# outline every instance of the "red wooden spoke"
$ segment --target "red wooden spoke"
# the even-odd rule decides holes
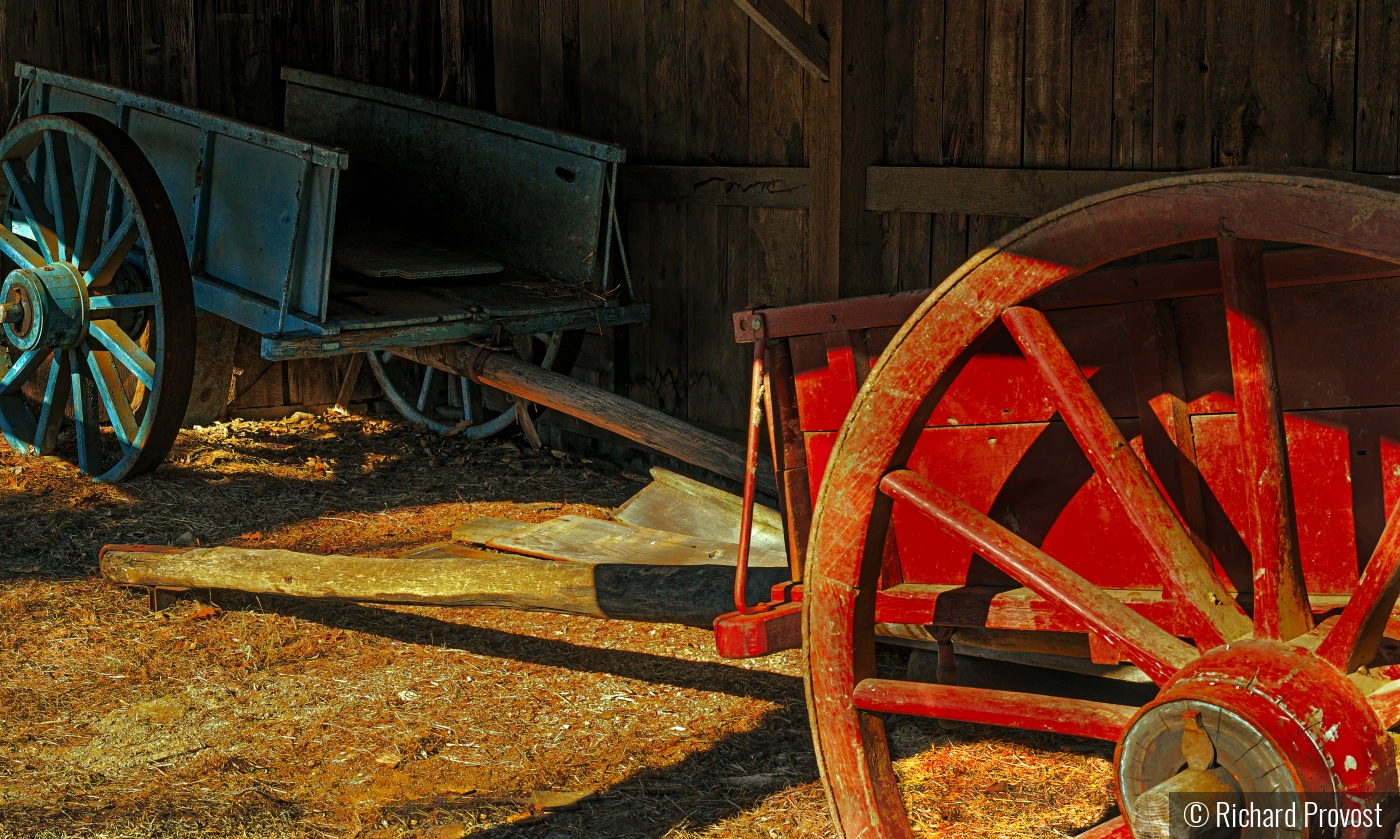
[[[1152,550],[1164,575],[1166,586],[1186,612],[1197,646],[1204,650],[1249,634],[1251,623],[1209,565],[1094,392],[1044,314],[1030,307],[1011,307],[1001,316],[1011,335],[1054,393],[1058,411],[1097,473],[1107,482]]]
[[[1162,684],[1197,656],[1192,648],[1029,543],[918,474],[906,469],[888,473],[881,482],[882,491],[907,503],[971,543],[983,557],[1031,590],[1068,608],[1113,645],[1119,648],[1157,684]]]
[[[855,687],[854,704],[866,711],[934,717],[965,722],[1043,731],[1117,742],[1138,709],[1134,707],[1026,693],[884,679],[865,679]]]
[[[1383,686],[1366,697],[1368,703],[1376,712],[1380,719],[1382,728],[1387,729],[1400,722],[1400,680],[1395,680]]]
[[[1301,566],[1281,404],[1279,396],[1270,321],[1259,241],[1221,237],[1218,241],[1243,470],[1249,490],[1247,542],[1253,558],[1255,637],[1287,641],[1313,628]]]
[[[1388,518],[1385,528],[1360,581],[1336,623],[1316,649],[1316,654],[1346,672],[1350,672],[1370,662],[1375,655],[1400,591],[1400,505],[1397,505]]]

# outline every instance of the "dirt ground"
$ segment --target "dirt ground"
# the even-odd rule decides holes
[[[0,557],[0,837],[432,837],[776,837],[833,835],[811,749],[796,651],[740,663],[717,658],[710,633],[691,628],[488,609],[464,610],[262,600],[218,609],[190,599],[153,613],[143,595],[113,588],[96,577],[96,552],[105,543],[233,544],[389,556],[446,538],[453,525],[484,515],[533,521],[568,513],[602,517],[647,481],[605,464],[530,449],[511,441],[481,443],[435,438],[382,419],[301,416],[277,423],[232,422],[184,433],[165,467],[118,487],[93,484],[65,463],[0,455],[0,496],[9,526]],[[1105,818],[1111,799],[1105,746],[897,717],[888,724],[911,816],[921,833],[940,837],[1071,836]],[[900,674],[904,660],[898,650],[883,654],[882,670]]]

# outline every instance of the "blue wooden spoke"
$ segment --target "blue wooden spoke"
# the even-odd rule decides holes
[[[140,292],[138,293],[102,295],[93,296],[89,298],[89,311],[98,312],[155,306],[159,301],[158,295],[153,292]]]
[[[431,388],[434,377],[435,368],[430,365],[424,365],[424,372],[421,387],[417,402],[417,408],[420,413],[425,410],[431,394]]]
[[[70,355],[64,351],[55,354],[50,368],[46,386],[43,405],[40,413],[33,438],[33,446],[37,454],[46,454],[52,451],[56,444],[58,435],[72,392]]]
[[[47,261],[41,254],[35,252],[23,238],[15,234],[4,226],[0,224],[0,251],[17,263],[21,267],[33,270],[43,267]]]
[[[55,260],[58,250],[54,219],[45,204],[41,190],[34,182],[23,162],[11,159],[0,164],[10,185],[12,194],[16,199],[39,249],[40,259],[27,259],[22,261],[30,263],[27,267],[36,268]]]
[[[91,288],[102,287],[109,282],[139,237],[140,231],[134,215],[129,214],[118,226],[90,267],[84,273],[84,281]]]
[[[78,211],[68,134],[56,131],[47,131],[44,138],[50,164],[46,169],[49,205],[53,212],[58,242],[58,260],[69,260],[74,249]]]
[[[130,398],[122,384],[114,361],[111,354],[103,350],[89,347],[87,354],[87,362],[99,395],[118,439],[124,447],[130,446],[137,432],[137,425],[130,403]]]
[[[147,388],[154,388],[155,363],[125,332],[116,322],[109,320],[95,320],[90,323],[90,335],[99,342],[129,371]]]
[[[81,270],[86,270],[97,257],[102,241],[102,230],[107,208],[107,203],[110,199],[109,187],[111,179],[109,169],[94,149],[88,166],[75,239],[73,263]]]
[[[0,379],[0,394],[7,394],[17,393],[34,372],[50,353],[50,349],[37,347],[21,354],[20,358],[15,361]]]
[[[102,448],[94,382],[86,365],[77,350],[69,350],[70,377],[78,452],[79,468],[84,474],[95,475],[102,471]]]

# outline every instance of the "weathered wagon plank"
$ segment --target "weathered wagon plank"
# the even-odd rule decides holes
[[[717,565],[653,566],[630,564],[589,564],[511,557],[459,547],[418,558],[377,558],[314,555],[283,550],[260,550],[217,547],[179,551],[159,546],[107,546],[99,559],[105,579],[120,585],[239,591],[253,594],[436,606],[487,606],[710,627],[714,618],[734,608],[731,595],[732,569]],[[751,604],[767,599],[770,587],[786,578],[786,569],[753,568],[746,593]]]
[[[528,523],[516,520],[491,517],[480,517],[454,527],[451,533],[452,541],[477,545],[485,545],[493,539],[504,536],[522,528],[529,527]]]
[[[653,468],[650,473],[655,480],[618,508],[614,517],[624,524],[737,543],[740,529],[741,499],[735,495],[660,468]],[[751,538],[753,547],[782,551],[784,546],[783,524],[778,512],[761,504],[755,504]]]
[[[491,538],[485,543],[489,548],[553,560],[592,564],[693,565],[734,565],[738,547],[732,543],[576,516],[566,515],[547,522],[531,524]],[[753,548],[750,557],[750,567],[787,568],[787,561],[781,550]]]

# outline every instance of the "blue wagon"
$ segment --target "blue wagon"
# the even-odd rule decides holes
[[[390,399],[415,423],[474,436],[493,433],[514,421],[520,402],[488,418],[474,384],[394,356],[388,350],[463,341],[490,342],[554,370],[571,367],[586,328],[645,322],[649,308],[632,295],[613,199],[623,148],[419,96],[286,68],[285,134],[125,90],[20,63],[21,103],[14,125],[0,140],[0,165],[10,194],[0,249],[9,264],[0,297],[6,352],[0,355],[0,428],[15,451],[72,456],[84,472],[104,482],[120,480],[158,466],[173,443],[189,400],[196,343],[196,312],[217,314],[260,333],[262,355],[271,361],[361,352]]]

